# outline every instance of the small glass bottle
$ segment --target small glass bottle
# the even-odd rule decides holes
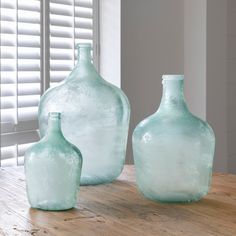
[[[143,120],[135,129],[133,135],[133,148],[137,182],[140,190],[147,198],[163,202],[185,202],[196,201],[203,197],[208,192],[211,181],[212,169],[215,145],[215,137],[212,128],[204,121],[193,115],[188,109],[184,99],[183,88],[183,81],[184,77],[181,75],[163,75],[163,93],[159,109],[152,115]]]
[[[82,164],[82,156],[78,148],[67,141],[62,134],[60,121],[61,117],[61,113],[51,112],[49,116],[48,126],[46,134],[40,141],[29,148],[25,154],[25,169],[27,192],[29,202],[32,207],[47,210],[64,210],[69,209],[75,206],[77,197],[77,192],[79,187]]]

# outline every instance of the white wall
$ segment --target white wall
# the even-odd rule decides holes
[[[236,73],[236,0],[230,0],[122,0],[100,0],[101,40],[100,70],[105,79],[119,86],[121,81],[121,87],[129,98],[132,110],[131,115],[130,134],[127,153],[127,161],[132,163],[131,135],[137,123],[155,111],[158,107],[162,92],[161,75],[166,73],[185,74],[185,91],[187,102],[191,111],[202,118],[208,120],[216,133],[216,152],[214,166],[215,170],[224,172],[228,171],[236,173],[236,127],[235,123],[236,117],[235,103],[236,99],[236,81],[234,77]]]
[[[217,171],[228,172],[228,162],[227,139],[227,88],[226,90],[227,84],[226,57],[227,57],[227,0],[207,0],[207,36],[206,40],[207,44],[206,49],[207,49],[206,54],[207,61],[206,62],[206,109],[206,117],[209,122],[212,126],[214,130],[216,138],[216,147],[214,165],[214,170]]]
[[[133,130],[137,124],[139,122],[152,113],[158,108],[162,93],[162,89],[161,78],[162,74],[183,74],[184,68],[184,0],[123,0],[121,4],[121,86],[124,91],[130,100],[132,112],[131,113],[130,136],[131,137]],[[129,138],[127,157],[128,162],[132,161],[131,139]]]
[[[184,63],[185,85],[185,93],[188,104],[189,109],[195,114],[205,120],[206,118],[206,4],[206,0],[185,0],[184,5]]]
[[[228,28],[227,36],[228,40],[227,49],[227,74],[228,72],[227,81],[227,102],[228,128],[227,132],[228,142],[228,157],[229,155],[228,166],[229,172],[236,174],[236,77],[236,21],[236,0],[228,0],[228,13],[227,22]]]
[[[188,103],[190,106],[190,110],[195,114],[208,121],[213,128],[216,136],[216,147],[214,165],[214,170],[219,171],[227,172],[228,161],[227,142],[227,111],[226,106],[227,102],[226,89],[227,80],[226,61],[227,49],[226,51],[227,17],[227,0],[185,0],[185,57],[186,92]]]
[[[120,87],[121,78],[120,57],[121,50],[120,47],[121,40],[120,21],[120,0],[99,0],[100,14],[100,69],[100,73],[103,78],[117,86]]]

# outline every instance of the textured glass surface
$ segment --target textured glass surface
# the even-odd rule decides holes
[[[74,207],[76,203],[77,191],[79,187],[82,163],[82,157],[78,148],[67,141],[62,134],[60,126],[60,113],[50,113],[48,130],[46,136],[27,150],[25,154],[25,169],[28,199],[30,204],[33,208],[37,208],[45,210],[65,210]]]
[[[179,75],[165,75],[163,78],[163,95],[159,109],[155,113],[144,120],[135,128],[133,135],[133,148],[136,172],[137,183],[140,190],[147,198],[164,202],[188,202],[198,200],[207,194],[211,182],[212,168],[215,145],[215,139],[213,131],[208,124],[190,113],[184,100],[183,89],[183,76]]]
[[[81,184],[85,185],[92,184],[97,184],[110,182],[119,176],[123,168],[125,158],[128,130],[130,111],[128,99],[120,89],[102,79],[95,69],[91,61],[91,46],[88,44],[79,44],[78,57],[78,61],[75,67],[69,76],[58,86],[48,90],[41,98],[39,109],[39,117],[40,133],[43,137],[47,128],[47,113],[51,111],[62,112],[62,131],[66,138],[80,149],[83,156],[83,166],[81,180]]]

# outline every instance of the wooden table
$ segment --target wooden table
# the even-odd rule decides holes
[[[188,204],[163,204],[157,203],[144,199],[142,195],[137,190],[135,182],[133,166],[126,166],[122,174],[117,181],[111,184],[88,187],[81,187],[79,194],[78,203],[76,208],[72,210],[60,212],[49,212],[31,209],[27,201],[25,189],[25,180],[23,167],[9,168],[0,168],[0,235],[30,235],[83,236],[141,236],[189,235],[206,236],[204,235],[220,236],[225,235],[232,236],[236,236],[236,176],[232,175],[215,174],[213,178],[213,185],[210,194],[202,200],[196,203]]]

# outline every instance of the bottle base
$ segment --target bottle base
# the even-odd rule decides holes
[[[108,184],[111,183],[117,179],[121,173],[123,168],[115,175],[113,174],[114,175],[100,176],[101,177],[95,176],[81,176],[80,183],[81,186],[94,185]]]
[[[105,179],[101,178],[96,179],[92,178],[82,178],[80,181],[80,186],[96,185],[108,184],[114,181],[117,178],[108,178],[110,179],[103,178]]]
[[[46,208],[42,207],[35,207],[31,206],[31,208],[44,211],[65,211],[70,210],[74,208],[74,205],[73,207],[63,208],[59,208],[61,209],[57,208],[59,209],[55,208],[45,207]]]
[[[193,196],[192,194],[186,195],[182,193],[182,194],[180,193],[176,194],[176,193],[170,196],[171,195],[163,196],[150,196],[141,192],[144,197],[150,200],[161,203],[166,204],[186,204],[199,201],[200,200],[206,195],[207,195],[207,193],[203,193],[199,194]]]
[[[198,201],[208,194],[209,188],[208,189],[206,185],[204,188],[203,186],[201,192],[199,188],[197,189],[193,189],[189,187],[189,189],[185,189],[185,190],[177,188],[169,191],[162,191],[145,186],[145,187],[138,185],[138,189],[143,196],[148,199],[157,202],[171,204],[171,203],[175,204],[180,203],[187,203],[196,202]]]
[[[52,204],[45,203],[31,204],[30,202],[31,208],[45,211],[64,211],[69,210],[75,207],[75,204],[70,204],[50,203]]]

